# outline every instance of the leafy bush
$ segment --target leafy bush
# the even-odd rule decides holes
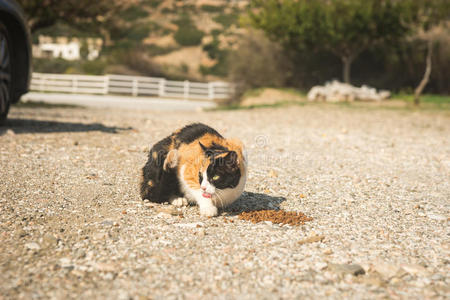
[[[41,73],[66,73],[67,70],[75,65],[75,62],[69,61],[59,58],[34,58],[33,61],[33,71]]]
[[[221,77],[225,77],[228,75],[229,67],[229,60],[228,62],[229,54],[229,50],[221,49],[219,47],[219,40],[215,36],[211,43],[204,45],[203,50],[208,53],[208,56],[212,59],[218,60],[214,66],[210,67],[200,66],[200,72],[204,75],[213,75]]]
[[[156,33],[160,35],[166,35],[172,32],[168,29],[163,27],[157,23],[152,21],[147,21],[146,23],[149,29],[152,33]]]
[[[165,7],[160,11],[164,14],[170,14],[175,12],[175,10],[167,7]]]
[[[147,51],[150,56],[154,56],[167,54],[174,51],[179,49],[179,47],[162,47],[157,45],[151,44],[149,45],[147,45],[146,48]]]
[[[173,21],[173,23],[180,27],[187,26],[194,26],[194,25],[191,18],[189,14],[185,12],[183,12],[179,17],[178,19]]]
[[[225,50],[219,58],[217,63],[213,66],[212,67],[200,66],[200,71],[202,75],[212,75],[220,77],[227,77],[229,72],[229,62],[228,64],[229,52]]]
[[[149,6],[153,8],[155,8],[159,6],[164,0],[143,0],[142,4],[145,5]]]
[[[174,36],[174,38],[180,46],[193,46],[200,45],[204,34],[203,32],[197,29],[197,28],[190,18],[189,14],[182,14],[180,18],[173,22],[180,27],[177,31]]]
[[[285,85],[291,72],[290,65],[286,59],[286,55],[281,46],[268,40],[261,32],[251,32],[243,38],[237,49],[231,53],[229,61],[229,80],[238,84],[237,88],[238,97],[248,89],[262,87],[281,87]]]
[[[193,46],[200,45],[204,34],[203,32],[194,27],[180,27],[174,36],[176,42],[182,46]]]
[[[221,14],[213,18],[214,21],[222,25],[226,28],[227,28],[234,24],[237,24],[239,19],[239,14],[235,13],[231,13],[233,14]]]
[[[218,37],[221,33],[222,35],[223,31],[218,29],[213,29],[212,31],[211,29],[211,35],[214,37]]]
[[[33,69],[35,72],[46,73],[69,74],[79,74],[102,75],[107,65],[107,63],[103,60],[96,60],[90,61],[86,60],[72,61],[68,61],[61,58],[33,58]]]
[[[208,56],[212,59],[218,59],[221,53],[220,54],[221,50],[219,48],[219,40],[216,38],[218,37],[214,37],[212,42],[203,46],[203,50],[208,53]]]
[[[164,77],[164,74],[160,66],[147,57],[140,49],[134,49],[122,53],[122,55],[118,57],[118,62],[124,65],[130,69],[144,76]]]
[[[219,12],[223,12],[225,8],[224,6],[207,5],[206,4],[201,6],[201,10],[205,11],[206,12],[212,13]]]
[[[106,68],[108,64],[103,60],[94,60],[92,61],[85,61],[81,66],[83,73],[93,75],[101,75],[105,74],[105,68]]]
[[[144,38],[148,37],[151,31],[151,27],[147,24],[138,24],[129,28],[127,35],[128,39],[134,41],[139,42],[143,40]]]
[[[130,22],[135,21],[139,19],[147,17],[150,14],[145,10],[141,7],[133,5],[124,10],[121,14],[122,18],[125,20]]]

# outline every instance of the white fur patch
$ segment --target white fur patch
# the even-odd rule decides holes
[[[245,165],[244,170],[244,174],[241,174],[241,177],[238,184],[235,188],[229,188],[221,190],[217,189],[215,195],[213,195],[212,200],[213,198],[213,203],[218,207],[225,207],[237,200],[242,193],[244,189],[247,177],[247,169]]]
[[[184,172],[186,168],[186,165],[182,165],[179,171],[178,177],[181,184],[181,189],[188,201],[197,203],[201,215],[206,216],[215,216],[219,213],[217,207],[224,207],[229,205],[239,198],[244,189],[247,177],[247,168],[246,159],[244,159],[244,173],[242,174],[238,184],[235,188],[229,188],[221,190],[215,188],[212,184],[208,182],[206,171],[204,172],[201,186],[206,188],[206,192],[212,195],[212,198],[203,197],[203,189],[192,189],[186,182],[184,178]]]
[[[179,198],[176,198],[172,200],[171,199],[171,204],[178,207],[187,206],[188,204],[188,200],[186,198],[182,197],[177,197]]]

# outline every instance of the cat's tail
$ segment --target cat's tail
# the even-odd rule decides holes
[[[160,202],[161,179],[163,170],[163,164],[166,154],[167,153],[158,152],[153,149],[150,152],[149,158],[142,170],[142,178],[140,186],[140,193],[142,200],[147,199],[153,202]]]
[[[142,170],[142,179],[140,189],[141,199],[147,199],[152,202],[161,203],[167,202],[174,197],[178,197],[182,196],[179,185],[179,182],[177,176],[177,151],[168,151],[164,149],[157,151],[159,147],[154,147],[150,152],[149,158]]]

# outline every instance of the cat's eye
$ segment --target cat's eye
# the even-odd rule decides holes
[[[219,175],[215,175],[212,179],[216,181],[217,180],[221,177]]]

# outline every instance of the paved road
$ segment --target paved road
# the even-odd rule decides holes
[[[207,108],[213,108],[217,105],[211,101],[203,101],[187,100],[144,97],[116,96],[108,95],[90,95],[70,94],[48,93],[40,93],[30,92],[22,97],[22,101],[42,102],[54,104],[67,104],[91,107],[107,107],[122,108],[136,110],[142,110],[144,109],[162,111],[194,111]]]

